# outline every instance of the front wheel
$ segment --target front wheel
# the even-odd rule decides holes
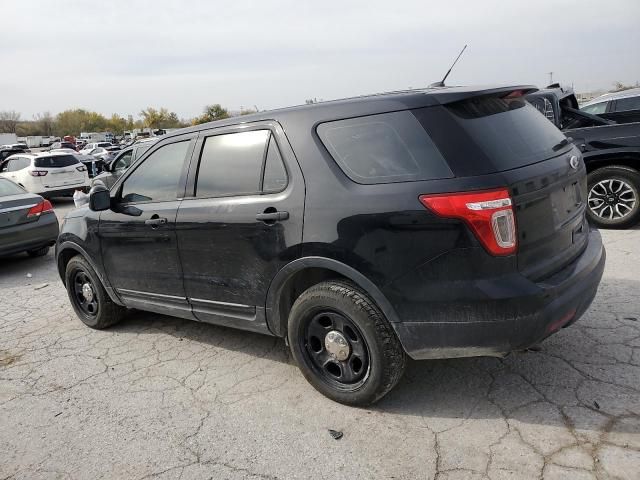
[[[290,313],[288,325],[288,337],[292,354],[305,378],[322,394],[340,403],[351,405],[367,405],[376,402],[389,392],[400,380],[406,365],[406,356],[395,333],[382,313],[370,298],[351,283],[340,281],[326,281],[309,288],[295,302]]]
[[[119,322],[124,316],[126,312],[125,308],[114,303],[109,297],[96,273],[86,259],[79,255],[72,258],[67,264],[65,274],[65,283],[70,301],[77,315],[84,324],[95,329],[104,329]]]
[[[588,206],[587,213],[589,221],[600,228],[611,228],[624,229],[632,226],[640,220],[640,174],[634,169],[624,166],[609,166],[592,171],[588,176]]]
[[[27,252],[29,256],[33,258],[37,257],[46,256],[50,249],[49,245],[41,248],[33,250],[30,250]]]

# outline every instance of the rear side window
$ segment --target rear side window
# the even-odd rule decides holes
[[[581,108],[581,110],[585,112],[590,114],[597,115],[605,113],[607,106],[608,102],[604,101],[605,102],[602,102],[587,106]]]
[[[439,150],[411,111],[402,111],[322,123],[317,129],[319,137],[345,174],[358,183],[369,184],[449,178],[454,175]]]
[[[34,166],[38,168],[61,168],[71,166],[81,162],[73,155],[58,155],[60,156],[41,157],[34,159]]]
[[[636,96],[638,97],[633,97],[618,99],[615,104],[615,110],[618,112],[634,110],[640,110],[640,96]]]
[[[266,130],[251,131],[218,135],[206,138],[203,147],[197,176],[196,191],[196,197],[211,197],[260,193],[261,187],[261,174],[267,146],[270,136],[270,131]]]
[[[25,193],[25,191],[20,187],[7,179],[0,178],[0,196],[16,195]]]

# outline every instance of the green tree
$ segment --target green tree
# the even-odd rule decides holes
[[[156,128],[177,128],[183,126],[183,125],[175,112],[171,112],[165,108],[156,109],[152,107],[148,107],[147,109],[141,111],[140,115],[142,118],[142,122],[145,127]]]
[[[193,119],[192,124],[195,125],[214,121],[231,117],[228,110],[224,108],[219,104],[214,104],[212,105],[207,105],[203,110],[203,114],[200,116]]]
[[[107,130],[109,121],[102,115],[96,112],[87,111],[82,109],[76,109],[74,110],[69,110],[59,113],[56,117],[54,132],[57,136],[72,135],[78,136],[81,132],[98,132]]]

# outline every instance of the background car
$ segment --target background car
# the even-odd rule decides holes
[[[640,122],[618,122],[587,112],[587,108],[579,109],[577,100],[572,89],[555,84],[540,90],[527,94],[527,100],[533,105],[550,121],[563,131],[569,140],[581,150],[588,175],[588,204],[587,215],[590,222],[600,228],[626,228],[636,225],[640,220]]]
[[[615,121],[617,123],[640,122],[640,87],[631,89],[605,94],[596,98],[581,106],[581,111]]]
[[[39,154],[26,153],[14,155],[7,159],[0,172],[0,176],[11,179],[29,192],[40,194],[44,196],[70,195],[77,189],[86,189],[89,185],[89,179],[86,168],[75,155],[64,153],[52,153],[48,152]]]
[[[28,148],[20,146],[11,145],[9,146],[4,146],[0,147],[0,169],[3,162],[9,157],[15,154],[20,153],[27,153],[31,151]]]
[[[99,173],[103,171],[103,167],[104,163],[103,161],[91,155],[81,153],[71,149],[65,148],[49,151],[52,153],[64,153],[68,154],[75,155],[86,168],[89,176],[91,178]]]
[[[49,150],[55,150],[65,148],[71,149],[75,151],[76,151],[76,147],[74,143],[65,141],[59,141],[51,144]]]
[[[6,178],[0,177],[0,257],[21,252],[26,252],[33,257],[46,255],[52,245],[54,245],[58,235],[59,227],[57,219],[50,202],[39,195],[26,192],[23,188]]]
[[[110,142],[90,142],[92,143],[87,143],[84,147],[80,152],[80,153],[87,154],[91,154],[90,151],[100,147],[103,147],[101,148],[113,146]]]

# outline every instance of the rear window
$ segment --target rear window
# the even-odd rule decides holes
[[[454,175],[439,150],[411,111],[401,111],[328,122],[318,126],[317,133],[328,150],[347,176],[358,183],[369,184],[449,178]]]
[[[75,156],[71,155],[58,155],[60,156],[39,157],[34,160],[34,166],[40,168],[59,168],[71,166],[80,162]]]
[[[8,179],[0,178],[0,197],[26,193],[23,189],[9,180]]]
[[[559,144],[567,138],[561,132],[522,97],[511,98],[481,97],[454,103],[446,106],[447,110],[453,114],[459,124],[470,138],[488,157],[495,171],[503,171],[529,165],[556,155],[562,150],[571,147]]]

